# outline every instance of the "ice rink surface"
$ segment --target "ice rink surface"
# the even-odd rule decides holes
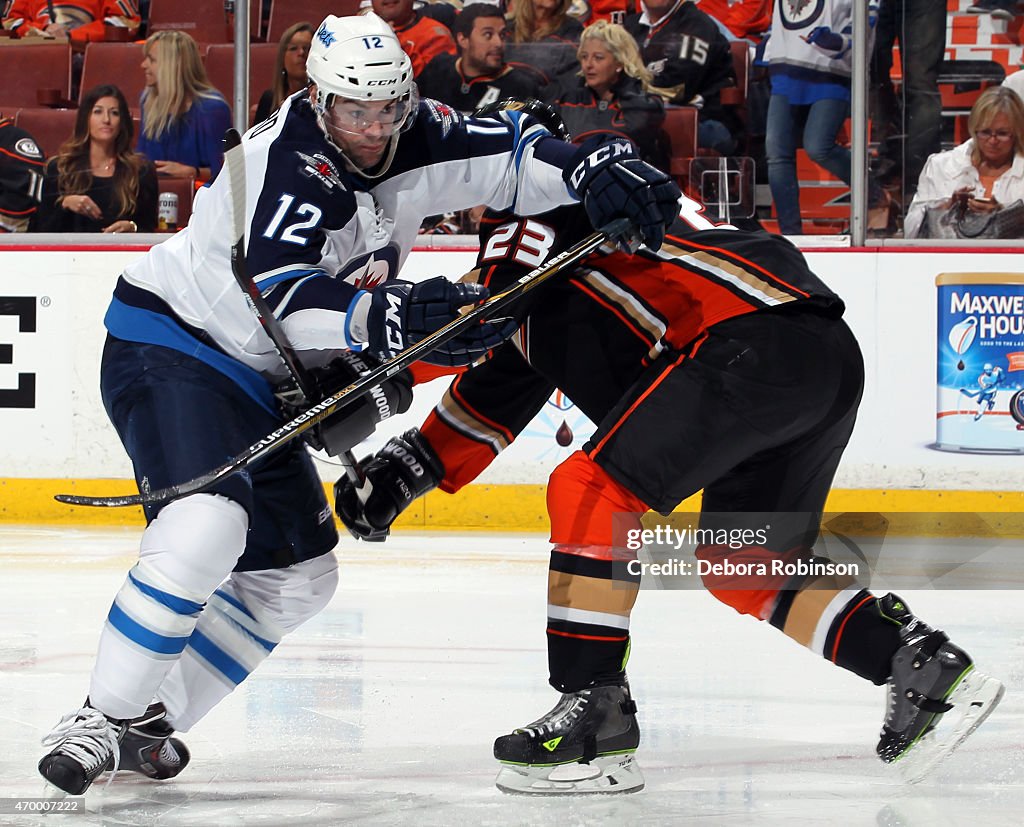
[[[914,612],[972,654],[979,668],[1005,682],[1007,696],[986,723],[928,779],[909,787],[873,754],[884,711],[885,691],[820,660],[767,625],[744,618],[700,591],[642,591],[633,616],[633,652],[629,670],[643,735],[638,760],[646,776],[646,790],[629,796],[543,798],[505,796],[494,788],[493,738],[543,715],[558,698],[547,684],[544,638],[547,543],[541,535],[398,535],[382,547],[340,543],[341,587],[327,610],[287,639],[253,677],[185,736],[193,761],[179,779],[160,783],[120,774],[109,787],[93,786],[76,814],[18,815],[11,801],[45,794],[36,769],[42,736],[84,699],[98,635],[109,604],[134,558],[140,532],[5,527],[0,533],[0,825],[303,825],[637,825],[702,824],[857,825],[1018,825],[1024,811],[1024,613],[1021,566],[1007,576],[1007,591],[904,591]]]

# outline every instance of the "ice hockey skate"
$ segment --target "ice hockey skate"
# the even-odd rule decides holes
[[[945,634],[928,626],[911,614],[908,606],[897,595],[889,594],[879,600],[879,607],[886,616],[899,623],[902,643],[893,658],[891,675],[889,679],[887,712],[876,750],[880,758],[887,763],[898,762],[899,773],[910,783],[917,783],[961,744],[991,713],[1002,698],[1004,688],[1000,681],[977,672],[968,654],[950,642]]]
[[[99,775],[108,769],[116,772],[119,766],[120,746],[130,722],[110,719],[98,710],[90,706],[87,701],[85,706],[79,710],[65,715],[51,733],[42,739],[42,745],[55,747],[39,761],[38,770],[49,783],[72,795],[83,795]]]
[[[174,730],[166,721],[166,710],[161,702],[150,705],[145,713],[132,721],[120,745],[120,769],[136,772],[156,780],[162,780],[176,777],[189,763],[191,753],[180,739],[172,737]]]
[[[635,706],[627,685],[597,687],[563,695],[553,709],[544,717],[494,741],[494,755],[503,765],[496,779],[496,786],[504,792],[526,794],[567,794],[624,793],[638,791],[644,787],[643,776],[633,757],[640,738]]]

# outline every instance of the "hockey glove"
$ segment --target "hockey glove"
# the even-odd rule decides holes
[[[408,371],[402,371],[381,382],[306,432],[306,441],[314,448],[338,457],[373,434],[377,423],[407,411],[412,401],[412,378]],[[350,385],[361,376],[379,366],[380,362],[371,353],[346,351],[325,366],[312,369],[308,372],[313,385],[310,391],[316,398],[304,401],[293,381],[281,386],[276,390],[283,414],[292,419],[312,405]]]
[[[385,538],[393,522],[416,498],[424,495],[436,487],[444,476],[444,465],[418,429],[411,429],[398,437],[394,437],[373,457],[364,458],[360,464],[364,482],[358,487],[346,476],[339,479],[334,487],[336,513],[355,539],[380,540]]]
[[[386,282],[374,288],[367,318],[368,343],[371,350],[388,359],[459,317],[462,306],[477,304],[487,299],[490,292],[482,285],[471,283],[453,283],[442,276],[418,283],[396,280]],[[469,365],[500,344],[515,332],[515,325],[510,322],[499,324],[483,322],[468,329],[423,357],[423,361],[446,367],[455,367]]]
[[[571,190],[582,202],[594,227],[600,230],[616,218],[625,217],[637,228],[642,239],[651,250],[658,250],[662,245],[666,230],[679,213],[680,189],[668,175],[640,160],[632,143],[625,140],[604,137],[583,143],[564,173],[564,177]],[[623,239],[617,239],[622,247],[627,247]]]
[[[805,38],[806,42],[826,51],[839,53],[845,50],[845,43],[844,38],[840,34],[833,31],[827,26],[820,26],[813,29]]]

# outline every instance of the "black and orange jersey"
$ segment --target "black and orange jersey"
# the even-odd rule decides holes
[[[42,152],[31,135],[19,128],[8,118],[0,118],[0,232],[25,231],[40,202],[46,162]]]
[[[488,360],[456,378],[421,430],[444,461],[446,472],[441,488],[452,492],[471,481],[525,428],[557,387],[593,422],[600,423],[653,361],[664,353],[685,352],[713,326],[733,317],[806,303],[837,319],[844,311],[843,301],[810,270],[800,251],[781,236],[714,226],[700,212],[700,205],[684,197],[682,206],[691,211],[675,221],[661,250],[655,253],[644,248],[633,257],[611,249],[594,255],[570,272],[527,294],[513,310],[520,325],[517,334]],[[478,278],[495,292],[592,231],[584,209],[575,205],[532,218],[486,215],[482,226]]]
[[[462,58],[451,54],[443,53],[433,58],[419,76],[417,82],[421,96],[438,100],[461,112],[470,113],[479,107],[507,98],[536,98],[540,88],[537,76],[506,63],[497,73],[467,78],[462,69]]]

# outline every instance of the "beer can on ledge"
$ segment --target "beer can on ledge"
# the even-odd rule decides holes
[[[178,222],[178,194],[171,192],[160,192],[158,198],[158,230],[173,232],[177,230]]]

